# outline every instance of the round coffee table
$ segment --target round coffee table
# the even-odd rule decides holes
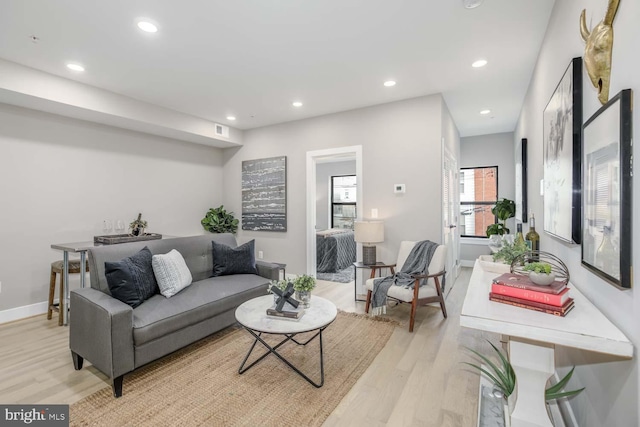
[[[255,339],[241,365],[238,372],[242,374],[271,354],[277,357],[312,385],[319,388],[324,384],[324,375],[322,333],[335,319],[337,315],[337,308],[333,303],[323,298],[315,296],[311,296],[310,307],[306,308],[303,316],[299,319],[288,319],[266,316],[266,309],[274,307],[274,299],[272,295],[266,295],[245,302],[236,309],[235,315],[236,319]],[[281,346],[290,341],[298,345],[306,345],[317,337],[319,338],[320,358],[320,382],[316,383],[286,359],[277,351]],[[244,366],[259,341],[268,351],[248,366]],[[284,335],[284,339],[274,346],[271,346],[262,339],[262,334],[271,334]],[[313,331],[317,331],[313,336],[303,342],[299,342],[294,338],[298,334]]]

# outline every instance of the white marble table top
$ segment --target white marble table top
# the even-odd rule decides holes
[[[305,309],[304,315],[299,319],[288,319],[271,317],[266,315],[266,309],[274,307],[274,299],[272,294],[255,298],[245,302],[236,309],[235,316],[237,321],[245,327],[258,332],[277,334],[293,334],[315,330],[323,327],[333,322],[337,315],[337,308],[332,302],[320,297],[311,295],[310,307]]]
[[[595,306],[574,286],[569,284],[570,289],[569,293],[575,302],[575,307],[564,318],[495,302],[488,300],[492,280],[501,273],[483,267],[481,261],[477,259],[469,284],[460,319],[461,326],[537,341],[630,358],[633,354],[633,345],[625,335]]]

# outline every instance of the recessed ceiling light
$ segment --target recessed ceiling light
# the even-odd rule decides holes
[[[483,67],[486,65],[487,65],[487,60],[483,59],[481,59],[472,63],[472,67],[474,68],[478,68]]]
[[[481,110],[480,113],[482,115],[486,115],[492,112],[490,111],[492,110],[486,109],[485,110]]]
[[[154,33],[158,31],[158,27],[154,24],[148,21],[143,20],[139,20],[137,24],[138,28],[142,30],[143,31],[150,33]]]
[[[296,101],[291,104],[295,107],[300,107],[304,104],[303,103],[299,101]]]
[[[67,63],[66,65],[68,69],[78,72],[82,72],[86,70],[85,69],[83,66],[76,63]]]
[[[391,87],[396,85],[396,81],[390,80],[389,81],[385,81],[384,84],[385,87]]]
[[[232,115],[226,117],[226,119],[230,121],[235,121],[236,119],[236,117],[234,116],[230,116]]]

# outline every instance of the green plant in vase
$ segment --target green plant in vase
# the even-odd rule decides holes
[[[491,210],[492,214],[494,214],[500,222],[488,226],[486,232],[487,237],[494,235],[500,235],[509,234],[510,230],[506,226],[506,221],[515,216],[516,209],[514,201],[504,198],[497,202],[495,206]]]
[[[512,411],[515,400],[508,397],[515,397],[514,393],[516,389],[517,378],[514,370],[507,358],[495,345],[488,341],[498,356],[498,362],[496,363],[486,356],[470,348],[465,347],[478,357],[477,363],[462,362],[470,366],[484,374],[504,396],[509,402],[509,406]],[[562,391],[571,378],[575,368],[575,365],[559,382],[545,390],[545,400],[549,401],[565,397],[570,397],[578,394],[584,390],[584,387],[576,390]],[[483,362],[485,366],[481,366]]]
[[[316,279],[312,276],[304,274],[296,277],[293,282],[293,286],[296,293],[296,299],[303,303],[303,307],[309,307],[310,303],[311,296],[311,292],[315,287],[316,283]]]
[[[544,262],[533,262],[525,265],[523,269],[526,271],[529,271],[529,277],[533,283],[544,286],[552,284],[555,280],[555,274],[552,270],[552,266],[548,263]]]
[[[497,262],[501,261],[507,264],[511,264],[514,259],[520,255],[521,255],[529,250],[525,242],[513,242],[511,243],[505,239],[501,248],[497,252],[493,254],[493,260]]]
[[[141,219],[141,213],[139,213],[137,219],[130,223],[130,225],[131,235],[135,236],[139,236],[144,235],[146,227],[148,226],[147,221]]]

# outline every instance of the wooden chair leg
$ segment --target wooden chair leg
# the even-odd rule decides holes
[[[56,276],[56,272],[52,269],[50,277],[50,283],[49,292],[48,303],[47,316],[47,320],[51,320],[52,318],[52,309],[54,298],[55,292]]]
[[[447,314],[446,309],[443,292],[440,286],[440,282],[438,277],[435,277],[434,279],[436,286],[436,290],[438,294],[439,298],[440,306],[443,313],[445,319],[447,318]]]
[[[368,289],[367,294],[365,306],[365,313],[369,313],[370,304],[372,292],[373,291],[369,290]]]
[[[410,322],[409,327],[409,332],[413,332],[414,327],[415,315],[416,310],[417,306],[417,299],[414,298],[411,304]]]
[[[66,304],[64,290],[64,274],[60,274],[60,281],[59,302],[59,308],[58,325],[61,326],[63,325],[63,315],[64,311],[62,310],[66,310]]]

